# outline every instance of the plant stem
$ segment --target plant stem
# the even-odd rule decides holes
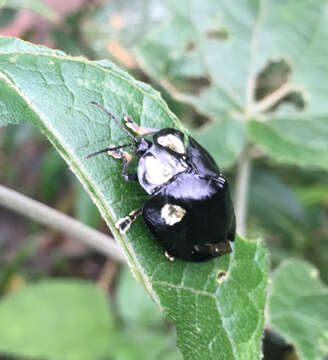
[[[251,170],[251,159],[248,152],[248,149],[246,148],[240,157],[238,161],[236,180],[235,193],[235,207],[237,226],[237,232],[243,236],[246,236],[247,228],[247,219],[248,197],[249,185]]]
[[[119,246],[112,238],[85,225],[69,216],[66,215],[39,202],[6,187],[0,185],[0,205],[12,210],[36,221],[68,235],[75,239],[80,241],[104,254],[113,258],[120,262],[125,262],[125,259]]]
[[[247,216],[248,200],[249,184],[251,169],[251,157],[247,146],[240,156],[238,160],[235,193],[235,205],[237,228],[237,232],[246,237],[247,227]],[[256,86],[256,56],[259,46],[259,38],[260,28],[264,14],[264,1],[260,0],[258,12],[250,44],[250,55],[246,95],[246,104],[244,121],[246,122],[252,116],[251,111],[256,100],[255,94]]]

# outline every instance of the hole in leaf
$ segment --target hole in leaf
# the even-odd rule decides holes
[[[201,114],[197,114],[194,118],[193,120],[194,120],[192,124],[194,128],[195,128],[199,130],[203,127],[204,127],[211,124],[212,122],[210,118],[206,116]]]
[[[201,76],[202,77],[185,77],[175,78],[174,81],[174,85],[179,91],[180,92],[196,96],[198,96],[209,87],[210,87],[211,83],[209,79],[205,77]]]
[[[220,282],[220,284],[227,280],[228,278],[228,274],[227,272],[223,270],[219,270],[217,276],[217,280],[219,284]]]
[[[193,41],[189,41],[186,46],[185,49],[187,52],[191,52],[194,51],[196,46],[194,42]]]
[[[194,91],[191,92],[196,95],[199,95],[206,89],[211,85],[211,83],[209,79],[205,77],[200,77],[198,78],[191,78],[187,79],[187,83],[188,83],[190,88]]]
[[[275,106],[270,109],[270,111],[272,111],[276,110],[279,106],[281,104],[286,104],[288,103],[292,105],[298,110],[304,110],[306,103],[302,92],[294,91],[288,95],[286,96],[279,102]]]
[[[285,59],[280,59],[278,60],[271,60],[259,74],[257,78],[255,93],[256,101],[261,101],[266,97],[270,95],[280,88],[289,81],[290,76],[292,72],[292,68]],[[299,110],[303,110],[306,104],[302,92],[298,91],[292,91],[284,97],[268,110],[271,111],[275,111],[281,104],[285,104],[289,103]]]
[[[205,36],[210,40],[218,40],[216,41],[228,40],[229,38],[229,32],[225,29],[210,29],[205,32]]]
[[[276,61],[270,61],[266,66],[259,74],[257,78],[256,88],[255,90],[256,100],[259,101],[271,94],[278,89],[287,82],[289,77],[291,73],[291,69],[288,63],[283,59]]]

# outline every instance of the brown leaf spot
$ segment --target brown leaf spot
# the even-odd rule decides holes
[[[219,284],[220,284],[227,280],[229,276],[227,272],[223,270],[219,270],[217,274],[217,280]]]

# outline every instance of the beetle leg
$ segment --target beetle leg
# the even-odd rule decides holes
[[[115,225],[119,230],[121,233],[125,233],[129,228],[131,224],[137,217],[139,215],[142,213],[143,208],[142,207],[129,213],[129,215],[125,217],[118,220]]]
[[[137,181],[138,179],[138,177],[136,173],[130,174],[129,175],[127,171],[129,163],[132,159],[132,155],[124,151],[123,154],[123,160],[122,173],[122,177],[123,177],[125,181]]]
[[[232,249],[230,245],[229,241],[223,241],[225,242],[220,242],[215,246],[214,251],[220,255],[221,256],[232,252]]]
[[[124,117],[123,117],[127,127],[131,129],[137,134],[143,136],[141,135],[145,135],[159,131],[159,129],[153,128],[148,128],[139,126],[137,123],[135,123],[129,115],[124,115]]]
[[[128,174],[127,170],[130,162],[131,162],[132,158],[132,155],[127,152],[122,150],[123,149],[115,149],[117,150],[110,151],[109,149],[108,154],[117,159],[121,159],[123,160],[122,173],[122,177],[127,181],[137,181],[138,179],[137,174]]]

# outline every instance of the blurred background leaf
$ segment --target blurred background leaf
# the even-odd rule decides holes
[[[292,343],[295,347],[301,359],[308,360],[321,360],[328,353],[328,288],[320,281],[318,270],[313,266],[306,262],[294,259],[291,259],[281,263],[274,273],[272,287],[272,292],[269,304],[269,322],[273,329],[286,338],[288,342]]]
[[[327,109],[324,105],[327,88],[319,79],[328,71],[325,55],[327,51],[326,2],[322,0],[315,2],[308,0],[286,2],[266,1],[236,1],[232,4],[228,1],[217,2],[213,1],[182,1],[178,3],[171,1],[159,4],[154,1],[152,14],[158,14],[159,21],[146,22],[149,17],[149,1],[139,2],[139,12],[133,7],[126,7],[120,2],[112,2],[86,26],[86,34],[92,33],[92,29],[110,29],[102,33],[97,32],[96,38],[105,40],[98,47],[115,57],[117,51],[109,46],[109,38],[124,45],[130,58],[132,53],[144,71],[169,91],[171,95],[180,101],[192,104],[198,112],[209,117],[214,121],[222,122],[226,113],[233,119],[239,113],[258,116],[249,102],[250,92],[255,88],[257,102],[268,96],[274,97],[277,90],[289,89],[278,104],[295,103],[294,107],[284,107],[284,119],[277,118],[271,112],[267,113],[265,124],[259,119],[255,119],[246,127],[253,140],[278,161],[293,164],[311,166],[315,165],[327,167],[328,148]],[[129,40],[124,31],[135,22],[140,23],[140,16],[143,16],[144,24],[151,28],[148,32],[136,30],[134,42]],[[213,138],[205,144],[223,148]],[[130,11],[134,13],[130,22]],[[232,124],[231,135],[235,134]],[[240,146],[234,160],[242,148]],[[133,69],[134,63],[127,66]],[[117,60],[124,62],[118,55]],[[281,110],[277,106],[272,110]],[[300,107],[303,114],[299,116]]]
[[[163,317],[156,305],[151,298],[146,295],[144,289],[133,277],[130,271],[127,267],[124,267],[121,272],[118,281],[119,281],[117,291],[117,300],[118,310],[126,325],[134,324],[132,325],[146,326],[152,329],[160,328],[163,324]]]
[[[62,359],[68,360],[79,359],[94,359],[106,357],[110,352],[109,341],[114,328],[114,319],[107,299],[94,285],[76,281],[62,280],[48,280],[35,284],[26,286],[17,292],[4,298],[0,304],[1,329],[0,334],[0,352],[6,354],[33,358]]]

